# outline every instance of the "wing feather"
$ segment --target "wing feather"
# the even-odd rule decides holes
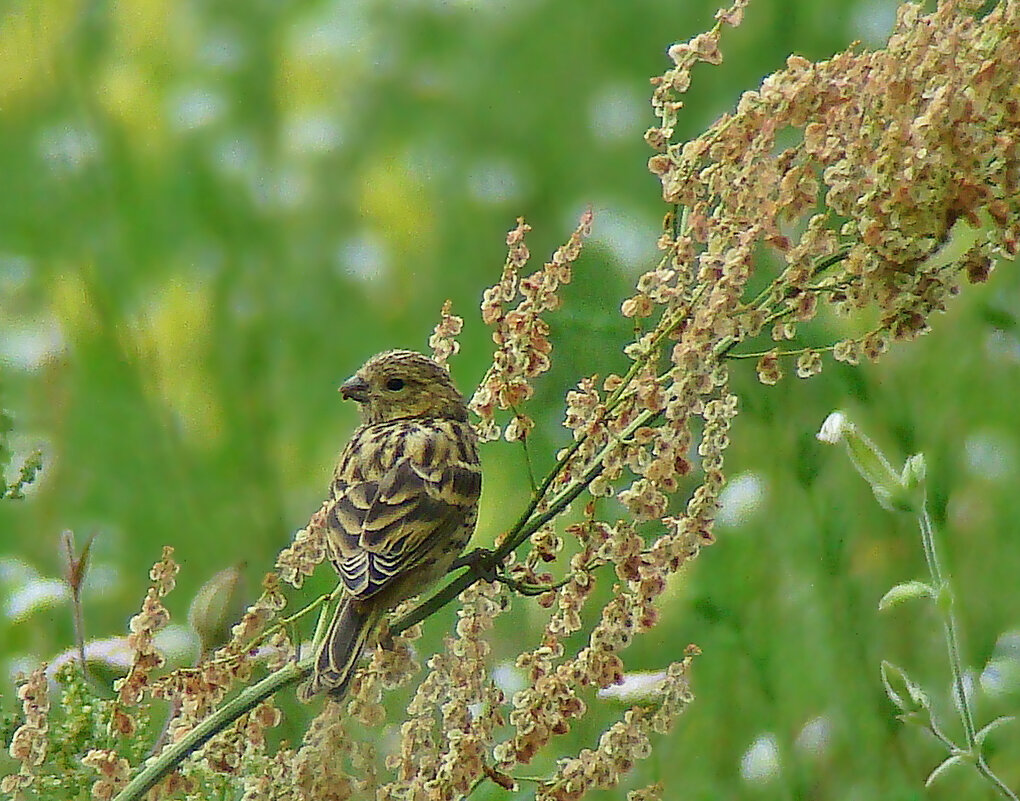
[[[435,558],[435,550],[456,539],[460,529],[465,529],[463,538],[470,536],[476,503],[481,490],[481,475],[472,440],[461,444],[462,423],[430,421],[404,422],[365,426],[351,441],[341,459],[332,487],[333,501],[328,518],[330,530],[328,554],[352,597],[369,599],[397,578]]]

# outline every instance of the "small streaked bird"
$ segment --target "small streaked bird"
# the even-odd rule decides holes
[[[481,478],[476,436],[469,422],[465,403],[445,368],[418,352],[393,349],[373,356],[339,388],[343,397],[359,403],[362,422],[341,454],[331,483],[327,520],[327,553],[345,589],[316,657],[313,676],[298,691],[304,701],[323,691],[338,700],[343,697],[368,638],[388,609],[421,591],[449,570],[468,542],[475,527]]]

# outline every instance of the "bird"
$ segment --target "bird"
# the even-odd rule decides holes
[[[347,690],[364,646],[387,610],[422,591],[451,569],[474,533],[482,481],[476,433],[468,420],[468,409],[445,367],[415,350],[387,350],[372,357],[338,388],[343,398],[357,402],[362,421],[339,456],[326,503],[326,552],[344,587],[330,625],[316,653],[312,676],[298,691],[304,702],[323,692],[340,701]]]

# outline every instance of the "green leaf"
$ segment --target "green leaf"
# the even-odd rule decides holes
[[[934,596],[936,604],[940,612],[944,615],[948,615],[952,609],[954,601],[953,595],[948,583],[943,583]]]
[[[901,583],[894,586],[884,594],[878,605],[879,612],[883,612],[907,601],[922,598],[936,598],[936,591],[932,586],[924,582],[915,580]]]
[[[245,607],[244,598],[246,594],[240,565],[227,568],[217,573],[198,590],[191,603],[188,613],[188,621],[200,638],[203,652],[210,652],[230,639],[231,627],[240,617]]]
[[[978,745],[982,746],[988,734],[992,731],[1000,726],[1011,722],[1015,720],[1016,716],[1000,716],[984,726],[977,732],[975,738]]]
[[[950,756],[941,763],[930,773],[925,782],[925,786],[929,787],[950,768],[956,765],[966,765],[969,760],[962,754],[955,754]]]
[[[881,676],[887,695],[895,706],[906,715],[926,711],[930,708],[930,701],[927,695],[916,682],[909,678],[903,669],[893,663],[883,660],[881,664]]]
[[[901,482],[905,490],[911,494],[922,493],[923,498],[924,487],[926,476],[926,463],[923,453],[918,453],[908,458],[905,463],[900,476]]]

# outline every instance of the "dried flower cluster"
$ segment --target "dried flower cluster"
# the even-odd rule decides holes
[[[152,674],[164,665],[164,658],[154,644],[154,635],[169,623],[170,615],[161,599],[174,589],[179,566],[173,559],[173,547],[166,546],[163,550],[162,559],[150,569],[150,579],[155,583],[149,589],[143,602],[141,611],[130,619],[128,643],[133,652],[133,660],[127,676],[116,683],[117,701],[110,723],[110,732],[118,736],[130,738],[137,732],[137,722],[128,710],[139,706],[147,689],[151,690]],[[115,777],[106,762],[101,781],[115,782]]]
[[[632,769],[635,762],[651,755],[652,748],[651,733],[668,733],[674,719],[692,699],[688,686],[686,675],[690,660],[695,654],[691,652],[683,661],[671,664],[662,685],[660,705],[656,708],[634,707],[625,713],[622,720],[615,723],[600,737],[597,749],[583,749],[577,756],[559,760],[557,775],[544,784],[536,797],[540,801],[571,801],[582,798],[590,789],[615,787],[623,775]]]
[[[10,756],[20,764],[19,772],[4,777],[0,783],[0,792],[14,796],[20,790],[30,786],[38,769],[46,759],[49,703],[45,663],[20,682],[17,693],[22,703],[24,721],[15,731],[9,747]]]
[[[130,765],[127,759],[121,757],[112,749],[92,749],[82,758],[82,763],[98,772],[101,776],[92,787],[92,796],[98,801],[109,801],[119,789],[125,786],[130,776]]]
[[[851,50],[819,64],[795,57],[696,140],[675,142],[676,123],[695,63],[719,64],[723,26],[740,24],[746,0],[736,0],[710,31],[669,49],[673,66],[652,82],[657,124],[645,134],[668,208],[657,266],[642,275],[620,312],[637,326],[635,339],[623,349],[632,362],[621,375],[583,377],[566,395],[564,425],[568,442],[515,525],[501,535],[479,571],[454,578],[444,601],[459,593],[457,630],[421,672],[413,646],[418,626],[397,631],[353,680],[347,704],[327,703],[297,748],[267,749],[265,731],[279,723],[280,713],[260,695],[221,728],[194,760],[169,762],[152,797],[220,779],[244,786],[244,801],[462,798],[482,781],[515,787],[525,764],[539,799],[579,799],[592,789],[616,787],[691,700],[687,676],[696,648],[664,656],[662,687],[627,710],[586,748],[569,755],[559,737],[606,712],[600,692],[626,677],[626,647],[659,623],[658,602],[673,575],[712,542],[731,424],[739,409],[729,373],[741,359],[754,358],[763,384],[777,383],[789,365],[804,379],[821,371],[824,351],[847,363],[880,357],[891,340],[917,337],[965,280],[984,281],[998,256],[1020,250],[1020,0],[1005,0],[980,17],[973,2],[943,1],[931,15],[904,4],[887,48],[870,52]],[[287,626],[275,620],[286,603],[283,585],[299,588],[323,559],[323,509],[294,537],[225,645],[193,668],[156,677],[162,662],[151,637],[169,618],[161,599],[172,586],[176,567],[168,550],[152,572],[154,585],[131,624],[134,664],[119,689],[109,729],[123,738],[137,729],[132,710],[149,697],[166,697],[174,703],[167,741],[179,744],[239,686],[243,697],[259,658],[290,683],[301,678]],[[508,255],[500,281],[484,293],[482,317],[496,343],[492,363],[471,402],[482,438],[524,441],[533,424],[524,409],[536,378],[549,369],[552,349],[546,315],[556,310],[593,219],[587,211],[567,243],[540,269],[528,275],[527,225],[521,220],[507,237]],[[497,679],[489,638],[496,619],[519,596],[535,597],[546,623],[521,636],[515,667],[526,686],[511,695]],[[46,752],[45,680],[38,670],[21,689],[26,717],[11,747],[22,772],[3,780],[5,792],[27,786]],[[878,323],[863,335],[821,347],[796,342],[819,315],[873,309]],[[83,758],[100,775],[93,794],[108,799],[131,772],[121,753],[103,746]],[[429,342],[440,364],[456,353],[462,323],[447,303]],[[386,726],[385,693],[418,680],[405,717]],[[980,227],[961,255],[947,254],[962,225]],[[655,784],[628,794],[635,801],[660,798],[665,790]],[[370,741],[351,737],[358,725],[386,733]],[[568,526],[560,519],[579,498],[587,503]],[[766,336],[772,340],[761,353],[744,350]],[[534,764],[557,765],[536,780]],[[752,275],[762,291],[747,292]]]
[[[484,293],[481,309],[483,322],[494,328],[492,337],[496,347],[492,364],[469,403],[469,408],[481,417],[479,433],[482,442],[500,437],[500,429],[495,420],[495,409],[514,410],[514,417],[502,433],[508,441],[524,440],[533,425],[531,418],[515,411],[534,394],[530,381],[549,369],[552,345],[549,339],[549,326],[540,315],[559,308],[558,287],[571,281],[573,265],[580,253],[583,238],[590,233],[592,214],[589,209],[583,214],[578,226],[569,239],[540,270],[523,277],[521,272],[531,256],[524,237],[531,228],[521,218],[507,236],[508,255],[500,281]],[[520,298],[514,309],[507,310],[506,305]]]
[[[847,51],[819,64],[791,56],[785,69],[767,78],[758,91],[745,92],[734,113],[724,116],[699,138],[685,143],[671,143],[680,94],[686,90],[695,61],[717,62],[719,27],[688,44],[670,49],[676,66],[656,81],[654,101],[662,123],[645,136],[658,152],[648,164],[662,182],[664,200],[686,210],[685,224],[665,234],[659,244],[667,255],[659,272],[673,270],[683,286],[693,279],[706,288],[691,316],[715,327],[718,338],[749,339],[768,326],[776,343],[794,339],[798,324],[812,320],[826,305],[841,315],[874,306],[879,323],[865,335],[830,346],[836,359],[855,364],[863,355],[876,360],[891,341],[912,339],[928,329],[930,316],[958,291],[960,276],[972,282],[985,281],[997,256],[1015,256],[1020,248],[1020,106],[1015,95],[1020,53],[1017,2],[1000,2],[984,17],[974,16],[981,3],[943,2],[928,16],[915,4],[901,5],[887,49],[870,52]],[[765,291],[749,301],[741,297],[750,270],[739,254],[761,245],[769,246],[784,266]],[[975,242],[959,258],[937,259],[959,219],[980,230]],[[762,355],[757,369],[764,384],[781,378],[781,347]],[[823,369],[816,350],[795,349],[797,376],[807,378]],[[644,288],[624,309],[646,317],[657,300]],[[720,297],[716,275],[734,284],[735,292]],[[661,295],[659,277],[647,281]]]
[[[460,345],[456,338],[461,332],[463,327],[463,319],[451,313],[452,305],[451,300],[446,300],[441,311],[441,318],[428,342],[429,346],[433,351],[433,360],[446,367],[450,357],[457,354],[460,349]]]
[[[311,575],[325,557],[325,544],[324,535],[328,508],[325,503],[311,518],[308,525],[297,532],[291,545],[281,551],[277,558],[276,569],[279,579],[298,589],[303,585],[304,578]],[[274,597],[264,597],[263,603],[254,605],[242,621],[242,628],[234,630],[234,640],[243,642],[258,633],[280,605]],[[267,587],[266,596],[276,595]]]
[[[503,723],[503,693],[492,681],[489,671],[490,646],[483,636],[492,628],[495,617],[506,608],[499,603],[497,584],[479,582],[461,593],[456,636],[446,638],[444,651],[429,658],[429,676],[420,685],[408,709],[407,719],[401,726],[400,750],[386,759],[386,767],[396,771],[397,778],[379,790],[379,798],[454,798],[466,795],[484,772],[497,732]]]
[[[152,698],[169,700],[172,712],[160,742],[164,746],[181,740],[225,699],[230,691],[249,682],[254,668],[255,644],[262,643],[267,647],[266,665],[277,668],[293,656],[294,650],[283,628],[266,631],[267,625],[286,603],[280,587],[282,572],[297,586],[310,571],[308,551],[315,553],[314,541],[321,515],[315,515],[280,557],[279,572],[266,574],[261,597],[249,607],[233,628],[231,641],[193,668],[180,668],[155,678],[153,674],[164,662],[153,644],[153,634],[168,623],[171,616],[160,600],[173,589],[179,567],[172,558],[173,548],[164,548],[163,557],[149,572],[154,583],[147,595],[140,614],[131,619],[129,643],[136,654],[129,675],[118,684],[118,698],[109,715],[109,731],[129,739],[138,728],[131,710],[141,707],[146,690]],[[265,730],[279,725],[281,713],[268,699],[240,717],[208,742],[199,759],[166,775],[150,793],[152,798],[173,797],[182,792],[194,792],[201,782],[209,783],[215,775],[224,781],[253,772],[262,777],[274,761],[266,752]],[[94,749],[83,762],[101,773],[92,791],[95,798],[110,798],[126,784],[131,772],[129,763],[115,749]]]

